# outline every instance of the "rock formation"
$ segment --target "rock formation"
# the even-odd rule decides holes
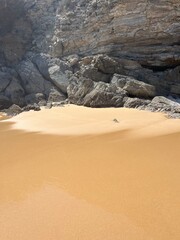
[[[19,109],[14,104],[26,110],[46,105],[51,106],[54,101],[58,103],[67,99],[72,103],[95,107],[108,107],[112,106],[121,107],[135,107],[158,111],[163,110],[176,117],[180,115],[178,101],[180,95],[180,0],[142,0],[120,0],[37,0],[2,0],[0,7],[0,110],[8,108],[12,105],[11,109]],[[165,100],[168,96],[172,100]],[[155,96],[164,96],[164,98]]]

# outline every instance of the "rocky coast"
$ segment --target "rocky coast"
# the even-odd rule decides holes
[[[179,149],[180,135],[180,0],[39,0],[0,0],[0,207],[0,240],[180,240],[180,187],[180,153]]]
[[[0,109],[11,115],[15,115],[21,112],[33,109],[38,111],[42,105],[48,108],[68,103],[92,107],[124,107],[166,112],[169,117],[180,118],[180,106],[179,102],[180,94],[180,4],[178,0],[163,1],[165,0],[154,1],[148,0],[144,1],[138,0],[123,1],[93,0],[75,0],[71,1],[55,0],[3,0],[0,9]]]

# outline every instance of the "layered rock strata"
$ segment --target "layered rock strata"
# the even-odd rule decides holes
[[[175,117],[179,117],[180,79],[180,0],[172,0],[168,1],[162,0],[157,1],[151,0],[132,0],[128,1],[106,0],[37,0],[2,0],[0,8],[0,109],[5,109],[14,104],[25,110],[34,109],[39,111],[39,106],[51,106],[64,101],[94,107],[108,107],[112,106],[119,107],[135,107],[158,111],[164,110]],[[18,112],[17,107],[10,107]],[[155,96],[164,96],[164,98]]]

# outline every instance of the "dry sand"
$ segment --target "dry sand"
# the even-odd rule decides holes
[[[40,112],[27,112],[8,120],[0,122],[0,135],[1,139],[0,152],[0,240],[103,240],[180,240],[180,234],[180,173],[180,120],[168,119],[162,114],[126,109],[93,109],[71,106],[61,108],[45,109]],[[118,120],[118,123],[114,122],[114,118]]]

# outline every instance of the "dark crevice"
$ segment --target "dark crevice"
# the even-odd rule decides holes
[[[144,68],[152,70],[154,72],[163,72],[171,69],[175,69],[176,67],[180,65],[180,63],[176,64],[178,65],[174,65],[160,66],[156,66],[142,65],[140,65]]]

